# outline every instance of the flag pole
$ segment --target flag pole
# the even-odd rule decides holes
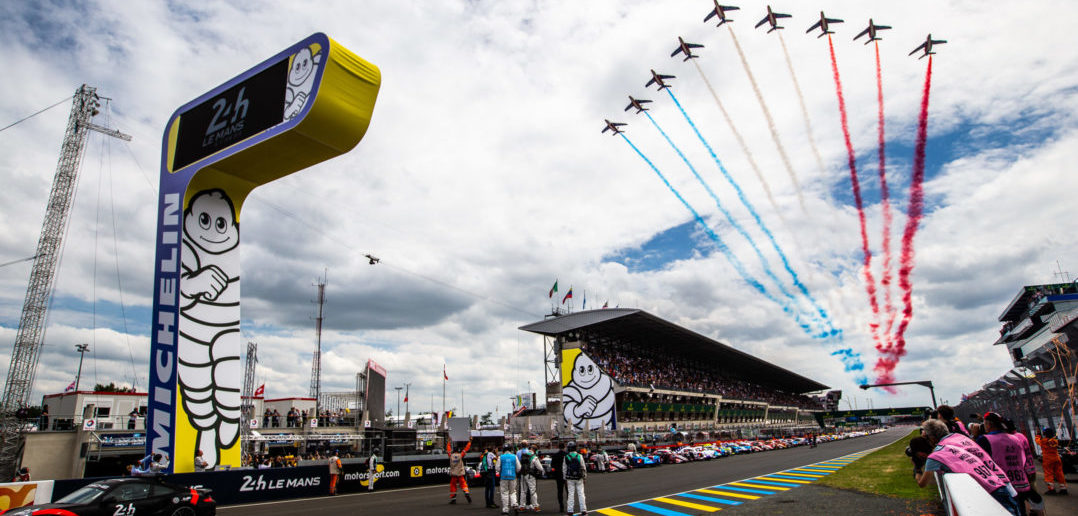
[[[443,364],[443,396],[442,403],[441,424],[442,428],[446,428],[446,413],[445,408],[446,386],[446,377],[445,364]]]

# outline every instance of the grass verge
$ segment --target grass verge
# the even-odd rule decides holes
[[[938,501],[938,491],[933,482],[924,488],[919,488],[913,478],[913,467],[910,459],[904,454],[910,438],[920,435],[918,430],[913,430],[909,435],[850,464],[817,482],[820,485],[894,497],[930,501]]]

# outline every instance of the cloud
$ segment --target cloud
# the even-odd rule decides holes
[[[20,71],[0,101],[0,120],[14,120],[69,95],[84,81],[112,100],[97,121],[135,136],[128,145],[91,133],[86,148],[34,396],[63,389],[77,366],[74,343],[97,341],[94,363],[101,382],[145,376],[161,134],[174,109],[312,32],[322,31],[381,68],[384,80],[369,133],[354,151],[255,190],[242,211],[244,338],[260,343],[259,377],[273,396],[306,394],[314,345],[315,281],[325,272],[329,281],[323,346],[326,389],[347,390],[368,357],[389,368],[388,387],[412,382],[412,399],[440,407],[440,362],[449,364],[451,405],[465,389],[469,411],[507,410],[506,397],[543,382],[543,339],[515,328],[542,318],[554,305],[546,294],[554,279],[588,294],[590,306],[636,306],[832,386],[852,390],[853,380],[828,346],[808,340],[773,304],[746,287],[719,253],[712,253],[682,206],[622,141],[599,133],[603,117],[628,122],[627,133],[716,228],[753,274],[764,277],[747,242],[720,222],[712,201],[644,120],[622,111],[629,94],[654,100],[652,113],[685,151],[740,223],[751,228],[751,220],[669,100],[643,89],[650,68],[675,75],[678,97],[777,237],[804,281],[846,331],[843,345],[872,358],[856,225],[825,42],[800,34],[821,8],[846,21],[834,36],[868,208],[870,242],[878,254],[881,220],[875,171],[875,64],[872,50],[848,41],[869,17],[895,27],[881,43],[890,150],[888,175],[901,228],[924,63],[905,56],[928,32],[948,40],[935,59],[929,135],[928,212],[916,241],[915,315],[899,377],[936,379],[940,397],[954,399],[1006,370],[1007,354],[992,346],[999,313],[1021,285],[1052,281],[1057,258],[1065,270],[1077,250],[1067,194],[1078,186],[1069,170],[1078,153],[1075,117],[1078,52],[1068,38],[1073,4],[1045,0],[999,16],[968,2],[873,5],[848,0],[785,7],[794,16],[785,34],[826,167],[817,172],[778,42],[751,28],[764,4],[744,5],[734,25],[807,193],[808,213],[802,213],[724,29],[701,23],[706,6],[644,1],[577,3],[354,2],[184,5],[176,2],[2,5],[0,33],[8,69]],[[0,133],[0,263],[33,255],[67,118],[64,106]],[[773,187],[782,216],[774,213],[693,67],[668,58],[678,35],[703,44],[700,60]],[[31,264],[0,267],[0,337],[13,343]],[[882,404],[923,403],[923,392],[908,388],[895,397],[870,392]],[[658,242],[673,230],[692,232],[667,253]],[[366,264],[367,252],[384,259],[377,267]],[[130,335],[122,335],[121,304]]]

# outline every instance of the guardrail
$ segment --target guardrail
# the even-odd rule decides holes
[[[935,476],[940,495],[948,516],[1010,516],[1011,513],[1006,510],[969,475],[965,473],[950,473],[942,474],[937,472]]]

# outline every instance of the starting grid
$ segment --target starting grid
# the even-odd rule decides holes
[[[724,508],[729,508],[793,489],[819,480],[875,450],[869,450],[809,465],[728,483],[601,509],[594,511],[607,516],[689,516],[714,513]]]

